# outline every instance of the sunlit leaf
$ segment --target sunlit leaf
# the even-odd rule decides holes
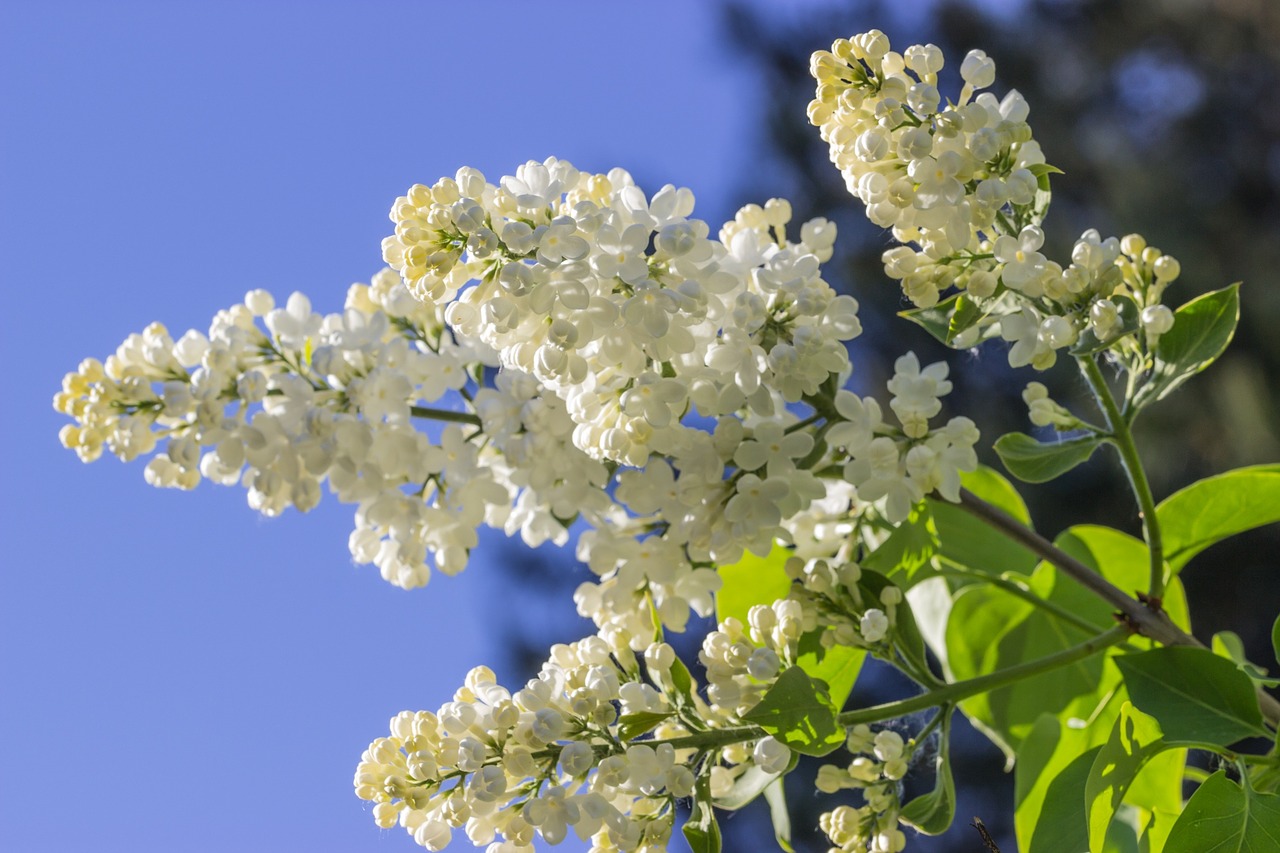
[[[1280,465],[1271,464],[1241,468],[1198,481],[1175,493],[1158,505],[1157,514],[1162,528],[1166,560],[1175,573],[1200,551],[1225,538],[1261,526],[1280,521]]]
[[[1266,671],[1248,660],[1243,641],[1237,633],[1230,631],[1224,631],[1213,634],[1210,647],[1214,653],[1232,661],[1256,683],[1268,686],[1274,686],[1280,684],[1280,680],[1266,677]]]
[[[889,537],[860,562],[863,567],[877,571],[904,587],[910,586],[917,574],[928,571],[932,564],[932,557],[937,553],[939,541],[929,502],[923,502],[914,507],[908,518],[892,531]]]
[[[777,544],[766,557],[758,557],[748,552],[738,563],[718,568],[723,585],[716,595],[716,621],[735,618],[746,625],[751,607],[759,605],[767,606],[789,594],[792,584],[784,569],[785,563],[794,553],[789,549]],[[865,658],[864,650],[844,646],[826,647],[821,646],[819,631],[801,637],[798,665],[812,677],[826,682],[830,696],[838,708],[843,706],[851,692]]]
[[[958,681],[1033,660],[1067,649],[1114,624],[1111,607],[1051,565],[1040,564],[1027,582],[1031,591],[1093,627],[1088,630],[1052,614],[1007,591],[988,585],[971,585],[957,593],[947,624],[946,639],[950,676]],[[1101,655],[964,700],[959,707],[1011,755],[1045,711],[1059,716],[1063,723],[1097,729],[1092,743],[1104,742],[1124,698],[1120,673]],[[1144,543],[1117,530],[1084,524],[1067,530],[1054,543],[1123,589],[1136,589],[1146,585],[1148,552]],[[1165,593],[1165,609],[1176,624],[1187,626],[1186,598],[1176,582]],[[1144,638],[1133,638],[1131,644],[1148,645]]]
[[[836,719],[837,712],[822,682],[813,680],[800,667],[791,667],[784,672],[756,706],[743,716],[744,721],[758,726],[796,752],[819,756],[827,754],[842,745],[845,739],[844,731]]]
[[[728,793],[714,800],[714,805],[718,808],[729,811],[740,809],[759,797],[770,784],[780,778],[780,774],[766,772],[752,763],[734,782]]]
[[[690,816],[683,828],[683,833],[692,853],[721,853],[721,834],[715,817],[710,794],[710,773],[698,776]]]
[[[618,737],[623,741],[630,741],[654,729],[664,721],[674,716],[674,712],[655,712],[643,711],[622,715],[618,720]]]
[[[1123,706],[1107,741],[1097,753],[1085,785],[1085,802],[1089,831],[1090,849],[1101,849],[1112,820],[1139,773],[1152,758],[1169,748],[1155,719],[1139,711],[1127,701]],[[1180,803],[1180,774],[1166,775],[1166,784],[1169,788],[1168,795],[1160,805],[1177,807]]]
[[[760,557],[748,552],[738,563],[719,567],[717,571],[723,584],[716,594],[716,617],[719,622],[731,617],[747,624],[749,610],[756,605],[768,605],[787,596],[792,583],[785,572],[784,565],[793,552],[780,545],[775,545],[768,555]]]
[[[1026,853],[1085,853],[1090,849],[1084,798],[1082,793],[1097,754],[1103,748],[1099,745],[1079,754],[1068,762],[1048,784],[1038,819],[1033,827],[1030,840],[1026,847]]]
[[[785,790],[782,778],[778,778],[764,788],[764,796],[769,808],[776,841],[780,849],[788,853],[794,853],[794,849],[791,844],[791,826],[790,815],[785,796]]]

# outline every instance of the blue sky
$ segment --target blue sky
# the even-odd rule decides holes
[[[308,292],[319,310],[338,310],[347,285],[376,271],[390,202],[407,187],[473,164],[495,178],[528,159],[557,155],[592,171],[625,165],[650,192],[668,181],[693,187],[702,216],[718,223],[749,159],[757,116],[750,75],[719,44],[715,3],[479,3],[44,2],[7,3],[0,31],[0,269],[7,295],[0,345],[10,369],[0,460],[5,551],[0,578],[0,767],[0,848],[8,850],[409,850],[414,846],[402,832],[380,833],[349,784],[360,751],[398,709],[438,706],[474,664],[495,660],[492,624],[519,614],[495,610],[483,556],[462,576],[410,594],[393,588],[347,556],[351,509],[328,500],[310,515],[263,520],[246,507],[242,491],[204,484],[193,493],[154,490],[143,483],[141,464],[81,463],[56,442],[63,419],[49,407],[62,375],[86,356],[105,356],[130,332],[159,319],[177,336],[255,288]],[[518,684],[532,673],[499,672]]]

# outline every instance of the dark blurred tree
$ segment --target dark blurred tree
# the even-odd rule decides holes
[[[792,200],[797,220],[823,215],[839,224],[841,254],[827,267],[833,286],[849,289],[864,305],[865,335],[855,343],[855,381],[864,392],[884,385],[895,357],[912,348],[926,361],[947,358],[953,367],[952,408],[975,419],[988,439],[1030,426],[1019,394],[1033,372],[1008,368],[1003,344],[995,341],[970,354],[949,352],[907,322],[885,319],[907,306],[878,261],[891,238],[865,220],[860,203],[847,193],[803,107],[813,95],[808,56],[837,38],[876,27],[886,30],[896,50],[918,42],[936,42],[953,62],[941,91],[956,92],[958,62],[970,48],[982,48],[997,61],[997,95],[1016,87],[1031,105],[1031,123],[1049,161],[1066,172],[1054,180],[1054,203],[1046,221],[1047,255],[1066,261],[1073,240],[1088,227],[1116,237],[1135,231],[1182,262],[1183,275],[1166,298],[1174,306],[1203,292],[1243,279],[1241,321],[1234,344],[1216,366],[1139,420],[1139,438],[1158,499],[1202,476],[1280,457],[1280,286],[1280,173],[1280,1],[1264,0],[1046,0],[1020,2],[916,4],[856,0],[820,9],[730,1],[723,17],[732,52],[758,75],[764,123],[753,171],[741,184],[741,202],[781,195]],[[1217,546],[1192,563],[1184,574],[1198,637],[1229,629],[1241,633],[1255,661],[1270,661],[1269,627],[1280,607],[1280,532],[1273,527]],[[1116,460],[1102,454],[1056,483],[1026,490],[1033,514],[1048,534],[1074,523],[1108,523],[1140,536],[1140,523]],[[951,831],[939,839],[913,839],[912,850],[982,850],[977,833],[964,825],[976,812],[996,834],[1007,853],[1013,846],[1011,776],[1001,775],[995,749],[969,738],[958,744],[957,780],[967,793]],[[815,824],[820,804],[798,784],[792,794],[798,851],[826,848]],[[1089,405],[1071,364],[1061,363],[1046,380],[1060,400]],[[726,850],[765,849],[764,845],[729,822]],[[860,704],[877,700],[878,684],[854,693]]]

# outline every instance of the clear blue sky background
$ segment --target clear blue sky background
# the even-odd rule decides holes
[[[495,608],[483,556],[463,575],[411,594],[392,588],[370,567],[353,568],[346,546],[352,508],[328,500],[310,515],[264,520],[247,508],[242,491],[204,484],[192,494],[145,486],[141,466],[108,458],[86,467],[56,442],[63,419],[49,407],[62,375],[86,355],[105,356],[129,333],[159,319],[177,336],[256,287],[309,293],[320,311],[338,310],[347,285],[376,271],[389,203],[408,186],[474,164],[496,179],[527,159],[557,155],[593,171],[624,164],[650,192],[669,181],[693,187],[702,216],[718,223],[750,163],[759,105],[750,75],[720,46],[716,3],[68,2],[10,0],[0,14],[0,275],[6,296],[0,345],[9,370],[3,420],[0,610],[0,845],[5,851],[408,850],[414,845],[401,830],[381,834],[349,785],[359,753],[399,709],[438,706],[476,663],[496,660],[491,623],[520,614]],[[499,672],[507,683],[520,683],[532,673]]]

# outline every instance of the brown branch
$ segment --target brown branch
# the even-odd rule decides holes
[[[971,824],[979,833],[985,845],[993,853],[1000,853],[999,848],[980,818],[975,816]]]
[[[959,506],[1055,566],[1118,610],[1121,618],[1140,634],[1168,646],[1186,645],[1205,648],[1201,642],[1175,625],[1156,600],[1140,601],[1112,584],[1090,567],[1068,554],[1003,510],[962,489]],[[1258,696],[1261,709],[1267,720],[1274,726],[1280,725],[1280,702],[1259,688]]]

